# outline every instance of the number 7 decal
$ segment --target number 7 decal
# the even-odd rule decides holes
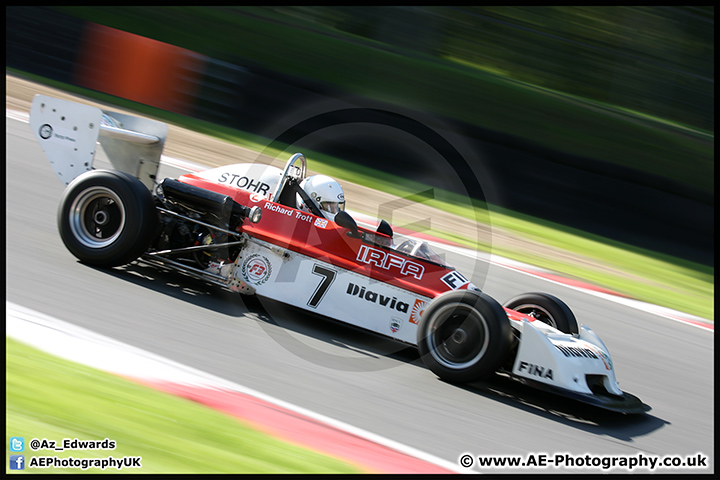
[[[324,267],[318,264],[314,264],[312,270],[313,274],[323,277],[322,280],[311,297],[307,304],[307,305],[315,309],[322,300],[327,291],[333,282],[337,274],[335,271]]]

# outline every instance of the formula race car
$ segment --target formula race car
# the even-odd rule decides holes
[[[305,156],[294,154],[282,169],[264,164],[235,164],[161,180],[156,176],[168,126],[156,121],[39,95],[32,103],[30,125],[59,178],[67,185],[58,212],[58,228],[66,248],[83,263],[99,267],[121,266],[136,260],[173,269],[245,295],[259,295],[356,326],[416,347],[430,370],[448,382],[467,383],[501,372],[527,384],[617,412],[640,413],[651,409],[637,398],[620,390],[608,350],[596,334],[578,323],[566,304],[551,295],[536,293],[520,295],[501,306],[431,250],[427,242],[409,237],[399,241],[388,223],[382,220],[377,228],[362,227],[341,207],[328,216],[319,197],[312,198],[302,186],[307,177]],[[95,170],[93,163],[98,142],[112,164],[112,169]],[[344,205],[344,198],[336,198],[334,203]]]

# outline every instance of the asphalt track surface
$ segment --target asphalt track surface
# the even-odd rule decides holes
[[[581,322],[599,334],[611,352],[621,388],[637,396],[654,408],[647,414],[629,416],[611,413],[517,384],[502,377],[461,387],[440,382],[422,363],[414,350],[365,332],[263,300],[244,300],[237,295],[178,274],[136,264],[108,271],[81,265],[65,248],[57,233],[56,212],[64,188],[53,172],[27,123],[8,118],[6,124],[6,212],[7,300],[22,305],[368,431],[455,463],[462,454],[489,455],[569,454],[578,456],[707,455],[708,469],[658,469],[664,473],[714,473],[714,333],[649,313],[499,266],[477,266],[470,257],[448,253],[446,259],[501,303],[518,293],[543,290],[565,300]],[[554,473],[554,468],[477,469],[475,465],[469,472],[508,473]],[[600,468],[566,471],[601,472]]]

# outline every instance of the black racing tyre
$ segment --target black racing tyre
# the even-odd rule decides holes
[[[564,333],[573,334],[577,334],[579,330],[577,321],[571,309],[561,300],[554,296],[544,293],[526,293],[513,298],[505,303],[504,307],[532,316],[538,320],[551,326]]]
[[[417,340],[419,352],[424,362],[430,370],[443,380],[454,383],[463,383],[477,381],[494,373],[508,356],[512,340],[512,330],[506,312],[492,297],[477,291],[458,290],[442,294],[434,299],[425,310],[418,327]]]
[[[157,230],[158,215],[150,192],[140,180],[124,172],[112,170],[95,170],[80,175],[67,186],[58,210],[58,226],[61,238],[68,250],[82,262],[96,267],[112,267],[126,264],[135,260],[147,250]]]

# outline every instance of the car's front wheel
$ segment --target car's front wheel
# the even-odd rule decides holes
[[[150,192],[138,179],[126,173],[112,170],[97,170],[82,174],[72,181],[65,190],[58,211],[58,226],[61,238],[70,252],[84,263],[99,267],[112,267],[130,263],[147,250],[157,230],[158,220],[157,212]]]
[[[513,298],[504,304],[505,307],[530,316],[538,320],[551,326],[564,333],[577,334],[579,330],[577,321],[571,309],[561,300],[556,297],[546,293],[526,293]]]
[[[460,290],[445,293],[435,298],[425,310],[418,327],[418,349],[426,365],[438,376],[444,380],[455,383],[464,383],[479,380],[495,372],[507,357],[512,341],[511,327],[507,315],[503,309],[494,299],[483,293],[474,291]]]

